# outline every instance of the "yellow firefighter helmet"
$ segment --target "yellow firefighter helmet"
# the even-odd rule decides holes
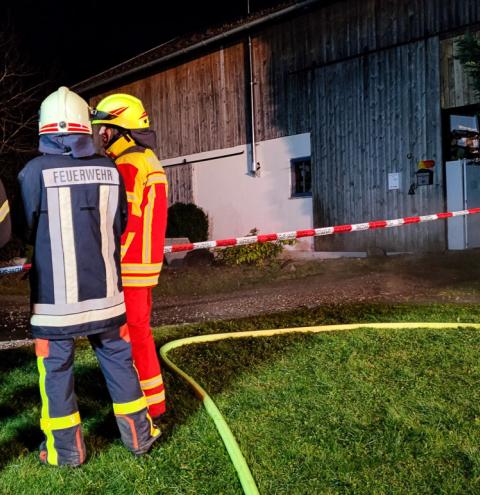
[[[101,124],[120,127],[126,129],[144,129],[149,127],[149,118],[141,101],[137,98],[131,95],[125,94],[113,94],[102,99],[98,104],[93,112],[92,120],[92,124]]]
[[[62,86],[43,100],[40,107],[39,124],[39,134],[68,134],[73,133],[92,134],[92,129],[90,121],[90,114],[87,102],[77,94],[71,91],[66,87]]]

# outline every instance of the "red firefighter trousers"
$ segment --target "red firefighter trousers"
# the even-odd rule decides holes
[[[138,372],[141,387],[146,397],[150,415],[154,418],[164,413],[166,408],[165,401],[165,391],[158,357],[150,325],[152,301],[152,287],[124,287],[124,292],[126,308],[128,329],[130,336],[134,364]]]

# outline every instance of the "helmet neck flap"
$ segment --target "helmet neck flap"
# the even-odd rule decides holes
[[[57,155],[63,154],[70,155],[74,158],[81,158],[94,155],[95,153],[95,146],[92,137],[89,135],[75,134],[48,134],[44,135],[40,135],[39,146],[39,151],[44,154]]]

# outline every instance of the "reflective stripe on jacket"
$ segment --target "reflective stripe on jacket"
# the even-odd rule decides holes
[[[11,233],[11,225],[9,203],[2,183],[0,180],[0,248],[2,247],[9,241]]]
[[[31,160],[18,175],[30,239],[35,248],[31,272],[32,332],[35,338],[54,339],[98,333],[125,324],[125,305],[120,273],[120,236],[126,224],[127,208],[124,186],[117,169],[111,160],[96,155],[78,159],[67,155],[44,155]]]
[[[122,237],[122,259],[121,266],[123,287],[149,287],[157,285],[163,261],[163,255],[167,217],[167,198],[168,186],[165,172],[155,154],[151,149],[137,146],[134,141],[127,136],[122,136],[109,147],[107,152],[114,160],[123,178],[127,192],[128,208],[128,220],[127,227]]]
[[[10,209],[6,193],[1,180],[0,180],[0,248],[6,244],[10,240],[10,236],[12,228],[10,218]]]

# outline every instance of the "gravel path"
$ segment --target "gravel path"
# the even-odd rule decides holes
[[[477,290],[458,290],[454,288],[479,279],[480,266],[470,252],[468,264],[459,263],[458,255],[438,255],[430,261],[432,266],[425,267],[425,259],[407,258],[404,266],[401,261],[377,263],[373,262],[367,271],[349,270],[348,263],[327,265],[330,269],[321,274],[273,281],[269,280],[253,288],[205,295],[184,296],[180,295],[157,298],[154,302],[151,325],[156,326],[232,319],[303,308],[311,308],[326,304],[373,302],[443,302],[480,303],[480,296]],[[30,343],[28,329],[28,300],[26,296],[2,296],[0,312],[0,350]]]

